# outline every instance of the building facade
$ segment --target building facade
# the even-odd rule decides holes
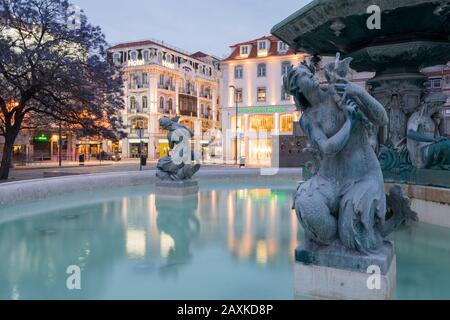
[[[442,113],[442,120],[440,124],[440,130],[441,134],[446,136],[450,138],[450,61],[445,65],[435,66],[423,69],[422,72],[428,77],[428,81],[427,85],[428,91],[433,92],[438,92],[446,94],[448,97],[447,101],[443,108]]]
[[[222,123],[224,138],[224,154],[228,163],[245,158],[245,163],[249,165],[264,166],[276,166],[278,144],[280,136],[293,134],[294,128],[294,122],[298,121],[301,115],[296,109],[293,98],[284,91],[282,79],[292,65],[296,66],[309,57],[305,54],[293,52],[286,44],[273,36],[265,36],[261,38],[231,46],[231,54],[222,61],[222,72],[223,76],[222,87],[223,106],[222,113]],[[349,74],[351,80],[363,86],[370,77],[370,73],[353,73]],[[326,82],[322,72],[318,75],[321,81]],[[331,58],[322,60],[322,65],[328,62]]]
[[[184,51],[155,40],[118,44],[110,49],[110,54],[115,64],[122,66],[125,85],[124,99],[126,107],[122,114],[122,119],[127,128],[127,138],[121,141],[119,147],[123,156],[130,158],[138,157],[140,152],[154,160],[158,159],[168,154],[169,148],[166,133],[159,127],[159,119],[164,116],[172,117],[181,116],[179,122],[194,131],[193,146],[197,150],[201,150],[205,161],[221,156],[220,146],[214,145],[211,141],[222,141],[215,136],[220,133],[220,82],[221,76],[219,59],[201,52],[190,54]],[[205,150],[214,146],[216,150]],[[138,136],[139,132],[143,132],[143,137]],[[141,141],[143,147],[141,151]]]

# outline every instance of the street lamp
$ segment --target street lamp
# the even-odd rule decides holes
[[[236,134],[235,143],[235,164],[238,165],[238,101],[237,90],[235,86],[233,85],[228,86],[234,90],[235,108],[235,130]]]

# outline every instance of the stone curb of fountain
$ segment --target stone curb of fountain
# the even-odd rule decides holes
[[[0,184],[0,206],[8,206],[30,201],[45,199],[54,196],[78,192],[87,192],[100,189],[108,188],[134,186],[152,184],[156,182],[156,178],[154,169],[149,171],[87,174],[79,175],[20,181]],[[288,177],[292,179],[297,176],[299,180],[301,176],[301,169],[280,169],[276,176],[262,176],[260,169],[246,169],[228,168],[217,170],[207,170],[201,171],[195,176],[195,180],[222,179],[225,181],[231,181],[237,178],[249,178],[272,179],[275,177]]]

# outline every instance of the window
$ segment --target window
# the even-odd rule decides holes
[[[247,46],[241,46],[240,49],[240,54],[243,55],[248,55],[249,53],[249,47]]]
[[[293,132],[293,128],[294,118],[292,114],[286,114],[280,116],[280,131],[283,133],[291,133]]]
[[[266,75],[266,64],[262,63],[260,64],[258,64],[257,69],[257,76],[260,77],[265,77]]]
[[[430,79],[428,83],[428,89],[441,89],[442,87],[442,79],[440,78],[433,78],[435,79]]]
[[[236,89],[235,94],[235,103],[242,103],[243,101],[243,90],[241,89]]]
[[[284,87],[285,86],[281,86],[281,100],[284,101],[290,100],[290,96],[286,91]]]
[[[142,76],[142,81],[144,85],[147,85],[148,83],[148,75],[147,73],[143,73]]]
[[[243,67],[241,66],[236,66],[235,69],[235,79],[242,79],[243,77]]]
[[[284,52],[288,50],[288,48],[287,44],[283,43],[285,42],[279,41],[278,44],[278,51],[280,52]]]
[[[143,53],[143,57],[145,61],[148,61],[149,59],[149,51],[145,50]]]
[[[122,63],[121,58],[121,57],[120,53],[116,53],[114,56],[114,61],[116,64],[120,64]]]
[[[262,51],[267,49],[267,43],[264,41],[260,42],[258,44],[258,50],[261,50]]]
[[[159,80],[160,86],[164,86],[164,83],[165,79],[164,74],[160,74],[160,79]]]
[[[136,109],[137,107],[137,102],[136,97],[132,96],[130,99],[130,109]]]
[[[173,112],[173,100],[170,98],[169,97],[168,104],[168,110],[171,115]]]
[[[260,102],[265,102],[266,100],[266,88],[264,87],[259,87],[257,90],[257,101]]]
[[[131,133],[136,133],[136,129],[148,129],[148,121],[146,118],[140,117],[136,117],[138,118],[133,118],[131,121]]]
[[[143,109],[147,109],[148,107],[148,98],[147,96],[143,96],[142,99],[142,105]]]
[[[164,97],[160,97],[160,101],[159,106],[160,112],[163,113],[164,111]]]
[[[130,56],[131,56],[131,60],[137,60],[137,52],[135,52],[133,51]]]
[[[291,63],[287,61],[283,62],[282,63],[281,69],[282,75],[287,75],[288,72],[290,67],[291,67]]]

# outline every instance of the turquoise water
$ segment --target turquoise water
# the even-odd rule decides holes
[[[173,201],[167,202],[156,198],[151,187],[142,187],[100,191],[96,194],[72,195],[8,209],[0,209],[0,216],[20,211],[36,215],[0,224],[0,299],[295,299],[293,285],[293,251],[304,236],[291,209],[292,199],[296,184],[288,182],[266,186],[259,184],[241,188],[221,183],[203,185],[198,198],[180,203]],[[418,224],[412,227],[400,230],[391,237],[396,246],[398,270],[397,299],[450,299],[450,230],[429,225]],[[76,265],[81,268],[81,290],[67,290],[67,266]]]

